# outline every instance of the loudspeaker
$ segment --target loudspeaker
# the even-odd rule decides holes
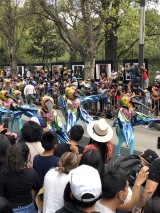
[[[160,149],[160,137],[158,137],[157,142],[157,149]]]

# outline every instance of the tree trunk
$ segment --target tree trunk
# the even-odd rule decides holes
[[[109,35],[110,36],[106,36],[105,39],[105,52],[106,60],[110,60],[113,61],[113,68],[116,72],[118,69],[118,63],[117,50],[118,46],[117,45],[118,40],[117,35],[116,37],[112,31]]]
[[[8,39],[8,52],[10,64],[11,72],[13,76],[16,76],[17,74],[17,61],[16,50],[14,42],[14,37],[12,33],[11,33],[9,38]]]
[[[117,44],[118,40],[117,35],[116,37],[112,31],[109,35],[105,36],[105,52],[106,60],[113,60],[117,59],[117,47],[118,49]]]
[[[74,47],[70,46],[70,58],[69,62],[76,62],[77,60],[77,51]]]
[[[92,17],[93,10],[92,5],[92,1],[85,0],[81,0],[79,5],[76,9],[76,10],[78,14],[81,10],[82,17],[80,18],[80,22],[82,25],[82,29],[83,27],[84,34],[80,40],[77,39],[76,35],[73,35],[72,32],[78,32],[76,31],[80,29],[76,27],[72,30],[68,27],[68,23],[66,23],[64,19],[58,14],[56,12],[50,5],[46,3],[48,1],[44,0],[39,0],[39,2],[42,7],[47,14],[49,16],[50,16],[56,25],[59,31],[59,33],[62,38],[67,44],[72,46],[78,52],[83,56],[84,60],[84,78],[86,79],[90,78],[94,78],[95,64],[96,55],[100,38],[101,38],[101,31],[103,26],[103,22],[101,16],[96,20],[100,22],[94,28],[94,20]],[[73,60],[72,58],[70,61]],[[62,10],[63,12],[63,7]]]
[[[96,59],[95,55],[88,55],[90,54],[84,56],[84,78],[85,80],[90,79],[94,79],[95,67],[95,59]]]
[[[17,74],[17,64],[16,51],[14,46],[9,46],[8,49],[9,54],[10,66],[11,72],[13,76],[16,76]]]
[[[14,21],[16,21],[12,18],[14,17],[12,8],[12,4],[11,0],[7,0],[5,1],[6,5],[6,9],[5,7],[6,12],[6,16],[8,25],[7,34],[6,32],[7,37],[8,51],[9,60],[10,64],[10,70],[13,76],[16,76],[18,74],[17,71],[17,62],[16,49],[14,36],[15,34],[15,27],[16,25]]]

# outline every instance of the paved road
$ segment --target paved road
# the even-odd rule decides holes
[[[157,146],[157,138],[160,137],[160,131],[154,130],[150,130],[143,128],[143,125],[138,126],[134,127],[135,145],[135,154],[136,154],[143,151],[148,148],[149,149],[151,149],[157,152],[157,153],[160,157],[160,148],[158,151]],[[84,136],[81,142],[82,145],[86,145],[89,141],[89,137],[87,131],[85,130]],[[117,139],[116,132],[115,133],[116,128],[114,126],[113,129],[114,133],[112,141],[114,145],[114,147],[117,143]],[[126,147],[125,143],[123,144],[122,153],[128,154],[129,152],[130,151]],[[57,110],[58,114],[60,117],[64,125],[64,122],[65,124],[64,118],[60,110]],[[25,116],[23,116],[22,119],[23,123],[29,120],[30,119]],[[107,119],[108,124],[112,125],[113,120]],[[79,124],[83,125],[81,121],[80,120]],[[15,129],[17,130],[17,123]]]

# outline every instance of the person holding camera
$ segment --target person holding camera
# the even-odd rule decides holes
[[[142,212],[142,209],[146,202],[152,197],[160,197],[160,165],[160,158],[156,158],[152,163],[149,168],[149,173],[148,177],[146,181],[146,184],[142,192],[138,202],[136,206],[135,211],[134,213],[137,213]]]
[[[124,70],[125,70],[131,74],[131,81],[128,83],[127,88],[127,92],[130,93],[131,91],[131,86],[135,84],[140,82],[140,76],[138,72],[137,71],[138,68],[136,67],[135,66],[131,61],[130,66],[129,68],[124,68]]]

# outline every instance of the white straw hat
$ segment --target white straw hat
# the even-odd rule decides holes
[[[87,131],[90,137],[96,141],[99,142],[107,142],[111,140],[113,136],[113,131],[111,127],[107,122],[105,119],[101,118],[100,120],[95,120],[90,122],[87,127]]]

